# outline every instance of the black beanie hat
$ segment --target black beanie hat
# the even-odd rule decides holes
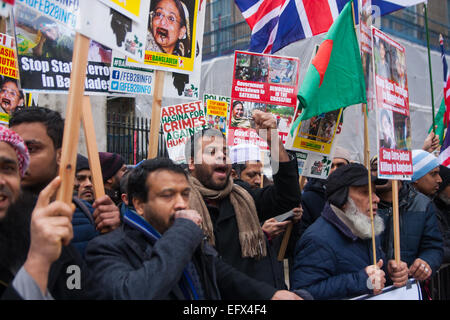
[[[356,163],[352,163],[338,168],[328,176],[326,184],[326,194],[329,202],[334,205],[340,208],[346,203],[348,196],[349,186],[363,186],[369,184],[368,172],[364,165]],[[371,182],[378,184],[385,184],[387,181],[371,175]]]
[[[87,158],[80,154],[77,154],[76,171],[77,173],[82,170],[90,170],[89,163]]]
[[[100,161],[102,172],[102,174],[104,182],[106,181],[115,175],[124,164],[124,162],[122,158],[119,154],[106,152],[99,152]]]

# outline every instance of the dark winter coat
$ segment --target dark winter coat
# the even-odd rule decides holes
[[[305,232],[297,244],[295,254],[293,272],[291,279],[292,289],[306,289],[316,300],[333,299],[342,299],[372,293],[367,284],[368,276],[365,271],[366,267],[373,264],[372,245],[372,239],[362,240],[353,234],[350,230],[336,215],[327,202],[321,215]],[[382,259],[386,262],[380,246],[379,238],[376,236],[377,260]]]
[[[419,258],[427,262],[431,268],[434,274],[439,268],[442,262],[443,250],[442,236],[440,232],[436,215],[437,209],[429,198],[418,191],[408,183],[403,183],[402,187],[399,192],[399,218],[400,240],[400,252],[401,260],[407,263],[408,267],[412,265],[415,259]],[[383,218],[385,225],[385,229],[381,236],[383,251],[385,252],[388,259],[394,259],[394,251],[393,246],[394,240],[392,216],[392,204],[381,201],[378,206],[378,214]]]
[[[265,257],[260,259],[250,258],[242,258],[235,212],[228,196],[221,202],[218,208],[210,205],[206,202],[207,207],[209,211],[213,225],[215,238],[215,248],[223,260],[232,266],[251,277],[264,282],[281,289],[285,289],[285,284],[279,278],[279,272],[277,272],[277,267],[273,265],[270,253]],[[246,189],[252,196],[255,202],[259,218],[261,223],[270,218],[288,211],[299,205],[301,198],[300,190],[298,180],[298,171],[295,159],[286,163],[280,163],[278,173],[273,176],[274,184],[266,187],[254,190]]]
[[[100,234],[96,229],[95,223],[93,217],[94,209],[90,203],[84,200],[78,199],[80,198],[73,197],[73,202],[76,206],[75,212],[74,212],[72,220],[73,230],[73,238],[71,243],[80,253],[83,258],[85,251],[88,242]]]
[[[443,264],[447,264],[450,263],[450,205],[445,204],[442,200],[437,197],[434,199],[434,203],[438,209],[437,213],[437,217],[439,225],[443,238],[443,250],[444,248]]]
[[[302,218],[300,222],[299,229],[299,238],[303,234],[306,229],[318,218],[319,218],[327,200],[325,190],[325,184],[326,180],[320,179],[310,179],[305,186],[302,195],[302,200],[301,202],[303,210]]]
[[[276,289],[264,283],[255,280],[239,272],[219,259],[216,251],[205,242],[202,230],[190,220],[179,218],[174,223],[162,236],[159,240],[153,242],[140,231],[124,224],[119,228],[110,233],[97,237],[89,243],[86,252],[86,260],[95,275],[95,282],[102,286],[108,294],[107,299],[133,299],[137,300],[156,299],[170,299],[183,300],[184,298],[179,289],[178,282],[187,264],[192,261],[197,269],[206,299],[268,299],[272,297]]]

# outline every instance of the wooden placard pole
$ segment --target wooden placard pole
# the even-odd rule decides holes
[[[277,257],[278,261],[283,261],[285,256],[285,254],[290,237],[292,230],[293,226],[293,222],[291,221],[288,225],[284,234],[282,242],[280,246],[279,252]],[[305,176],[300,176],[299,179],[300,190],[302,190],[302,187],[306,178]]]
[[[283,261],[285,256],[285,254],[290,237],[293,226],[293,222],[291,220],[287,226],[286,231],[285,231],[278,255],[278,261]]]
[[[399,219],[399,210],[398,203],[399,205],[398,196],[398,180],[392,180],[392,194],[393,216],[393,220],[394,242],[394,257],[397,264],[397,266],[400,262],[400,240]]]
[[[265,165],[264,161],[264,157],[265,155],[263,151],[260,151],[260,155],[262,167],[261,168],[261,173],[260,188],[263,188],[264,186],[264,165]]]
[[[98,151],[96,139],[93,119],[91,105],[89,96],[83,96],[82,105],[82,119],[88,155],[89,165],[91,173],[93,186],[96,200],[97,199],[105,195],[105,191],[103,181],[102,173]]]
[[[165,72],[160,70],[156,70],[155,73],[154,91],[152,105],[152,111],[151,124],[149,136],[148,155],[147,159],[151,159],[157,157],[158,147],[158,140],[160,127],[161,109],[162,100],[163,96],[164,80]]]
[[[374,226],[373,204],[372,191],[372,183],[370,163],[370,151],[369,140],[368,125],[367,104],[363,104],[364,124],[364,143],[365,147],[364,160],[365,165],[368,171],[368,180],[369,194],[370,216],[371,224],[372,242],[373,264],[375,267],[377,263],[376,250],[376,246]]]
[[[70,84],[64,130],[64,135],[62,144],[61,161],[59,169],[59,175],[61,178],[61,184],[57,194],[57,199],[71,205],[72,201],[76,165],[77,145],[78,147],[81,115],[81,108],[80,103],[83,98],[85,86],[86,71],[88,60],[88,55],[90,39],[76,32],[72,62],[72,70],[70,80]]]

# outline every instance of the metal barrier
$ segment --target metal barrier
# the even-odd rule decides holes
[[[130,116],[116,113],[107,114],[107,152],[113,152],[121,155],[127,164],[135,164],[147,158],[148,153],[148,149],[150,126],[150,119],[146,118]],[[160,131],[158,147],[158,157],[169,157],[165,146],[163,133]]]

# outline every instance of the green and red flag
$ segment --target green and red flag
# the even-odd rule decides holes
[[[298,93],[299,107],[303,109],[301,114],[294,123],[291,129],[291,136],[302,120],[306,120],[312,117],[347,106],[360,103],[366,103],[366,96],[365,83],[359,47],[354,24],[353,13],[351,1],[349,1],[341,12],[338,18],[334,21],[311,63]]]

